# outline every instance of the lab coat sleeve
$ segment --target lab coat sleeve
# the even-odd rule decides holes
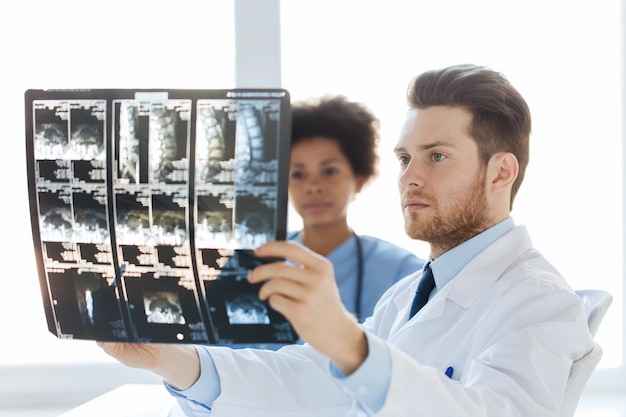
[[[221,393],[211,406],[213,415],[239,417],[245,415],[253,415],[257,417],[329,417],[359,415],[355,406],[356,402],[330,375],[330,361],[308,345],[295,345],[285,347],[277,351],[268,351],[253,349],[209,349],[221,382]]]
[[[184,415],[192,417],[201,417],[211,415],[213,401],[220,395],[220,380],[213,362],[208,350],[200,346],[195,346],[200,362],[200,372],[201,377],[188,389],[179,391],[164,382],[165,387],[177,401]]]
[[[346,376],[337,368],[333,364],[331,367],[331,373],[344,388],[348,392],[357,400],[360,406],[367,415],[372,415],[374,411],[378,411],[383,405],[388,390],[391,371],[391,361],[385,341],[367,332],[366,334],[369,350],[367,358],[360,366],[357,370],[348,376]]]
[[[424,365],[394,346],[389,344],[392,371],[390,385],[384,405],[375,416],[384,417],[453,417],[556,417],[560,409],[570,368],[573,362],[590,350],[592,341],[587,329],[586,319],[579,300],[573,292],[546,290],[533,283],[508,294],[503,294],[493,309],[480,324],[480,331],[467,352],[467,363],[462,366],[462,374],[449,379],[440,368]],[[450,354],[442,345],[439,354],[443,356]],[[450,352],[458,347],[450,346]]]

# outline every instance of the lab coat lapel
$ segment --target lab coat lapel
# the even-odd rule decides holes
[[[399,333],[409,330],[415,331],[414,327],[444,316],[449,302],[453,303],[464,308],[470,308],[475,301],[501,276],[512,263],[531,247],[530,238],[524,226],[518,226],[488,247],[471,261],[451,282],[437,292],[422,309],[412,319],[407,321],[412,297],[417,287],[418,279],[403,292],[396,297],[395,302],[398,315],[393,327]]]
[[[450,288],[448,298],[453,302],[465,308],[470,308],[482,294],[512,266],[526,252],[533,246],[525,226],[518,226],[493,243],[477,256],[448,284]]]

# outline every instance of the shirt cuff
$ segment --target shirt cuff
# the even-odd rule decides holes
[[[221,386],[219,376],[213,360],[208,350],[200,346],[194,346],[197,352],[200,362],[200,377],[192,386],[185,390],[178,390],[165,383],[166,389],[174,396],[178,398],[183,398],[209,409],[221,393]]]
[[[389,387],[391,375],[391,361],[389,352],[385,341],[365,331],[368,344],[368,355],[365,360],[357,370],[348,376],[345,376],[331,361],[330,372],[332,376],[334,376],[341,386],[364,406],[373,413],[378,412],[384,404]]]

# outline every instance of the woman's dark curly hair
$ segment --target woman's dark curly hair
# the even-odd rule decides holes
[[[367,181],[378,174],[378,159],[377,149],[379,141],[379,121],[369,108],[360,103],[348,101],[344,96],[324,96],[319,98],[294,103],[292,109],[292,129],[291,142],[292,146],[299,142],[317,137],[323,137],[336,141],[350,163],[355,176],[363,178]]]

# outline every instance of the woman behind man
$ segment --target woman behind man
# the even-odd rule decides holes
[[[375,304],[386,289],[402,278],[422,268],[424,261],[410,252],[387,241],[375,237],[357,234],[349,225],[347,217],[349,205],[363,188],[377,176],[378,159],[379,121],[369,109],[360,103],[348,101],[344,96],[327,96],[316,99],[294,103],[292,111],[292,129],[289,192],[290,203],[302,219],[302,230],[288,234],[287,238],[300,243],[319,254],[325,256],[332,262],[341,298],[347,310],[351,312],[361,321],[372,314]]]

